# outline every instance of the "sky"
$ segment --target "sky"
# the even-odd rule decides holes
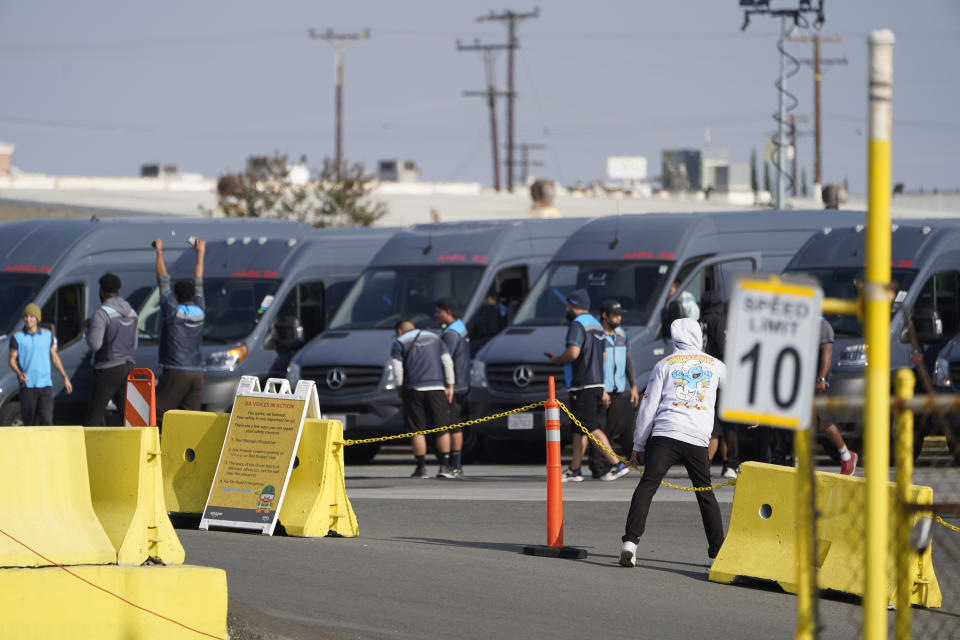
[[[485,89],[483,59],[477,52],[457,52],[455,42],[504,43],[507,30],[502,23],[476,21],[493,10],[532,11],[533,5],[503,5],[448,0],[231,2],[167,0],[157,3],[104,0],[0,0],[0,140],[17,144],[12,163],[23,171],[71,175],[137,175],[143,162],[172,163],[210,177],[243,168],[246,156],[282,152],[316,167],[334,150],[334,54],[328,42],[308,39],[308,31],[370,32],[370,39],[350,43],[345,51],[344,156],[373,170],[381,158],[413,159],[427,180],[492,182],[488,112],[485,100],[461,95],[463,91]],[[539,17],[519,23],[516,68],[517,142],[545,145],[530,156],[542,164],[531,171],[566,185],[604,178],[607,155],[646,155],[652,176],[660,174],[662,149],[708,146],[727,149],[733,162],[748,162],[752,148],[761,154],[776,126],[779,18],[759,16],[742,32],[743,14],[736,0],[637,1],[633,0],[539,1]],[[960,0],[835,0],[826,3],[822,37],[840,36],[841,42],[822,44],[822,57],[848,61],[823,67],[823,138],[825,183],[847,180],[854,195],[866,190],[867,34],[887,27],[895,31],[893,177],[909,190],[960,189],[960,71]],[[787,86],[798,98],[798,163],[813,180],[813,76],[810,66],[802,64]],[[800,60],[812,58],[811,44],[790,43],[787,49]],[[497,53],[497,88],[506,87],[506,54]],[[505,99],[498,107],[501,146],[505,144]],[[774,7],[795,7],[798,0],[771,0]]]

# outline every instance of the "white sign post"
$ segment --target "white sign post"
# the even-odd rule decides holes
[[[811,421],[818,355],[823,292],[814,281],[783,280],[775,275],[763,280],[752,274],[735,279],[729,310],[727,343],[724,351],[727,376],[721,396],[720,416],[723,420],[793,429],[807,429]]]

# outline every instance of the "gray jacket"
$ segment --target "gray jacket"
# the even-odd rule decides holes
[[[104,301],[92,317],[86,336],[86,342],[94,353],[94,368],[99,369],[119,366],[126,362],[135,363],[134,356],[138,341],[137,329],[138,319],[137,314],[125,300],[117,296]]]

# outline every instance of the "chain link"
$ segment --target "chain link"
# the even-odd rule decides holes
[[[514,414],[526,412],[544,405],[546,401],[540,401],[532,404],[484,417],[469,420],[455,424],[418,431],[400,434],[354,440],[349,439],[344,441],[343,445],[347,446],[388,441],[390,440],[407,438],[420,435],[426,435],[454,429],[466,427],[492,420],[499,419]]]
[[[936,522],[954,531],[960,533],[960,527],[951,524],[944,521],[942,517],[936,516],[935,518]]]
[[[630,464],[628,460],[620,456],[600,442],[572,413],[563,403],[558,400],[557,402],[560,407],[567,415],[596,446],[603,451],[614,456],[622,463],[637,471],[642,471],[639,467]],[[705,487],[687,487],[673,484],[665,481],[661,481],[661,485],[678,490],[692,492],[703,492],[710,491],[735,484],[737,479],[733,478],[716,485]]]

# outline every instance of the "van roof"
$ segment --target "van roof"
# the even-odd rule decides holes
[[[552,254],[558,245],[585,222],[585,218],[560,218],[556,219],[532,219],[421,224],[410,227],[394,235],[377,254],[369,266],[389,266],[446,264],[450,265],[479,266],[515,255],[519,257],[533,255]]]
[[[358,272],[364,268],[373,256],[395,232],[397,228],[375,228],[371,229],[321,229],[286,238],[250,237],[207,242],[204,269],[204,278],[252,278],[285,279],[296,270],[308,267],[316,276],[327,273]],[[190,277],[196,259],[192,252],[183,252],[170,269],[171,275],[176,278]]]
[[[220,218],[146,217],[129,218],[113,217],[99,219],[93,216],[89,219],[67,218],[44,218],[10,222],[0,225],[0,272],[7,271],[49,273],[59,264],[69,261],[74,254],[87,255],[122,251],[141,246],[148,247],[155,237],[164,237],[168,243],[182,237],[185,247],[187,235],[225,237],[225,225],[235,226],[241,224],[253,234],[260,235],[267,233],[275,236],[283,230],[287,233],[294,234],[305,226],[299,223],[275,220],[235,220]]]
[[[828,229],[813,236],[800,248],[787,266],[787,270],[800,270],[830,267],[859,267],[864,265],[866,260],[865,241],[866,232],[862,225],[851,227]],[[960,227],[948,225],[911,225],[893,225],[891,250],[892,266],[898,268],[915,268],[927,256],[934,257],[936,246],[946,244],[955,249],[960,241]]]
[[[674,260],[678,251],[687,244],[687,238],[694,240],[721,233],[737,238],[739,244],[749,248],[779,249],[792,250],[800,243],[793,240],[794,233],[811,234],[819,227],[833,221],[845,224],[863,221],[863,212],[788,211],[765,210],[727,212],[650,214],[629,214],[593,219],[570,237],[559,250],[555,259],[565,261],[606,260]],[[727,249],[715,246],[715,242],[707,241],[706,245],[713,245],[709,252]]]

